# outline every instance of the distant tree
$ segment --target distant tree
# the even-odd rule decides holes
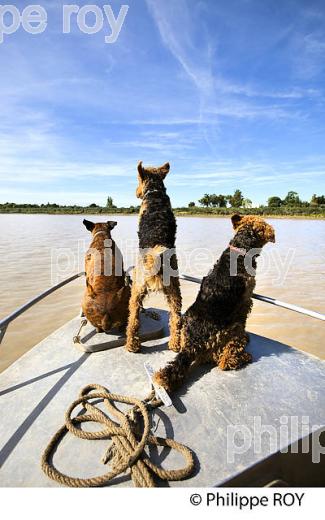
[[[215,207],[219,205],[219,199],[218,195],[214,194],[211,194],[210,197],[210,201],[212,206]]]
[[[315,193],[312,197],[310,204],[311,205],[315,206],[316,205],[325,205],[325,197],[324,195],[318,196]]]
[[[252,207],[252,201],[250,199],[246,198],[244,198],[242,204],[243,208],[248,209]]]
[[[312,199],[311,197],[310,205],[314,206],[318,205],[318,201],[317,200],[318,198],[316,194],[313,194]]]
[[[206,207],[212,206],[211,205],[212,201],[211,200],[211,195],[207,194],[206,194],[197,202],[202,205]]]
[[[227,199],[225,195],[220,194],[218,197],[219,197],[219,207],[222,208],[227,206]]]
[[[196,202],[190,202],[188,205],[189,208],[197,206],[195,204],[195,203]]]
[[[281,206],[283,202],[281,198],[277,196],[273,196],[268,199],[268,207],[279,207]]]
[[[98,204],[93,203],[91,204],[87,207],[94,208],[99,207],[96,205]]]
[[[243,197],[242,193],[239,189],[235,190],[235,191],[233,196],[229,196],[227,197],[229,201],[231,207],[238,208],[242,207],[244,198]]]
[[[107,199],[106,207],[109,208],[115,208],[117,207],[113,204],[113,200],[112,197],[108,196]]]
[[[285,204],[283,205],[292,206],[297,206],[301,205],[301,202],[298,193],[294,191],[289,191],[283,202]]]
[[[221,194],[218,195],[214,194],[212,195],[211,196],[211,202],[212,206],[221,208],[227,206],[227,203],[226,196]]]

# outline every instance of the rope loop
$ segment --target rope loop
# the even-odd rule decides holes
[[[42,469],[47,476],[58,483],[72,487],[97,487],[112,484],[113,479],[124,472],[129,471],[134,485],[138,487],[155,487],[153,476],[155,475],[164,480],[177,481],[187,478],[193,473],[194,467],[193,455],[190,449],[172,439],[157,437],[150,433],[150,419],[149,412],[161,406],[162,402],[156,399],[153,391],[142,401],[138,399],[111,393],[105,387],[95,384],[89,384],[82,389],[78,398],[70,405],[65,414],[65,424],[58,430],[49,443],[42,456],[41,465]],[[112,442],[101,459],[104,464],[109,462],[111,467],[110,471],[101,476],[86,478],[71,477],[59,471],[53,464],[53,455],[62,440],[67,433],[86,440],[110,439]],[[180,452],[186,462],[186,467],[175,470],[165,470],[153,463],[145,452],[145,447],[150,445],[167,447]],[[95,422],[103,427],[97,431],[93,432],[82,430],[81,425],[85,422]],[[102,411],[91,401],[103,400],[107,414]],[[125,413],[118,409],[117,404],[131,405],[133,407]],[[73,414],[81,404],[86,413]]]

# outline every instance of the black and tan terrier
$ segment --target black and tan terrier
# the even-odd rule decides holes
[[[176,221],[172,209],[171,204],[164,185],[164,180],[170,169],[169,162],[158,168],[150,167],[144,168],[141,161],[138,166],[138,186],[136,192],[137,197],[142,199],[139,218],[139,228],[138,232],[140,252],[138,263],[133,273],[133,279],[132,290],[129,308],[129,318],[127,330],[127,338],[126,349],[131,352],[138,352],[141,348],[141,343],[139,337],[139,313],[145,296],[150,292],[162,291],[167,299],[170,311],[170,335],[169,348],[175,351],[179,350],[181,322],[181,309],[182,303],[178,273],[178,267],[175,249],[176,227]],[[173,274],[170,276],[165,276],[168,270]]]
[[[118,328],[121,332],[125,331],[128,317],[128,308],[131,291],[124,270],[122,255],[111,236],[111,232],[118,222],[109,221],[105,223],[94,223],[84,219],[83,223],[87,229],[92,233],[92,241],[85,258],[86,283],[86,287],[82,303],[82,309],[85,316],[97,330],[97,332],[108,332],[113,328]]]
[[[260,217],[234,215],[232,219],[235,235],[209,274],[203,279],[196,300],[186,312],[183,318],[180,351],[174,360],[155,374],[155,381],[160,385],[171,391],[182,385],[192,367],[205,363],[213,363],[223,370],[238,369],[251,361],[251,356],[245,349],[249,339],[245,330],[247,318],[252,308],[252,295],[255,285],[256,258],[261,248],[268,242],[275,242],[275,236],[273,228]]]

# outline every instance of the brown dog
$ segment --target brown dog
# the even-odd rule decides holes
[[[125,330],[127,324],[128,314],[128,306],[131,292],[126,277],[124,270],[122,254],[111,237],[111,231],[117,224],[118,222],[94,223],[84,219],[83,223],[87,229],[92,233],[92,240],[90,248],[87,252],[85,260],[86,282],[86,287],[82,304],[82,309],[85,316],[99,332],[107,332],[113,328],[117,328],[121,331]]]

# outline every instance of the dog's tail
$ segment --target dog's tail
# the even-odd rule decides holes
[[[184,351],[177,354],[176,358],[172,361],[165,367],[156,372],[154,376],[154,381],[158,384],[163,387],[170,392],[174,391],[182,385],[191,367],[192,363],[194,359],[192,354],[186,351]]]
[[[146,252],[143,257],[143,271],[142,275],[144,276],[145,282],[149,289],[153,291],[158,291],[162,290],[163,286],[163,282],[161,274],[162,264],[162,255],[168,250],[165,246],[157,245]]]

